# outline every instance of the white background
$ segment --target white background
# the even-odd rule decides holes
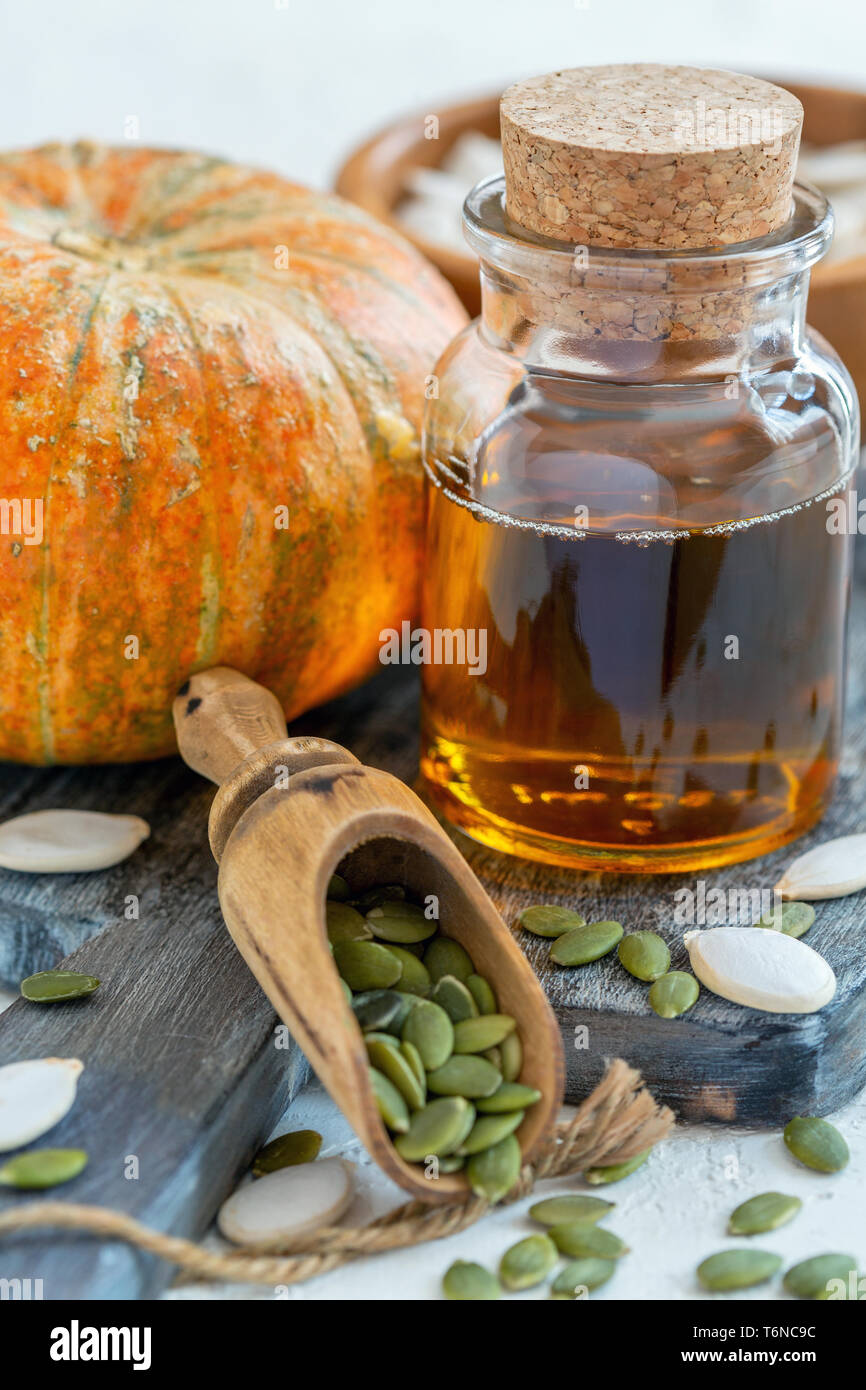
[[[637,0],[368,0],[317,0],[138,0],[3,0],[0,4],[0,148],[82,136],[120,142],[129,117],[137,117],[142,143],[201,148],[271,167],[302,181],[327,187],[346,152],[379,125],[403,111],[433,112],[450,99],[498,91],[516,78],[571,65],[618,61],[669,61],[747,69],[775,76],[824,77],[866,88],[866,5],[856,0],[674,0],[666,5]],[[785,1256],[785,1262],[861,1240],[857,1254],[865,1261],[863,1204],[866,1169],[866,1102],[863,1097],[838,1118],[855,1155],[847,1172],[832,1180],[796,1168],[775,1132],[748,1136],[722,1130],[683,1130],[638,1174],[614,1193],[621,1207],[610,1224],[635,1248],[614,1282],[597,1297],[682,1299],[695,1296],[694,1267],[701,1258],[724,1245],[725,1217],[747,1195],[774,1187],[802,1195],[807,1209],[791,1226],[762,1241]],[[480,1258],[493,1265],[504,1248],[529,1230],[521,1211],[510,1209],[457,1239],[353,1266],[293,1292],[294,1298],[436,1298],[442,1272],[454,1258]],[[343,1152],[360,1164],[360,1196],[350,1217],[362,1220],[399,1200],[396,1190],[376,1173],[329,1102],[316,1090],[301,1099],[279,1129],[313,1123],[325,1133],[325,1153]]]
[[[110,141],[123,140],[126,117],[138,117],[142,142],[200,148],[267,166],[320,187],[329,183],[347,150],[398,112],[431,111],[456,96],[494,93],[517,78],[576,64],[618,61],[674,61],[756,70],[772,75],[829,76],[866,88],[866,6],[859,0],[631,0],[300,0],[53,0],[1,0],[0,13],[0,148],[84,136]]]

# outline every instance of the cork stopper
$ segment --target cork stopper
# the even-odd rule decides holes
[[[790,92],[760,79],[712,69],[644,64],[624,64],[571,69],[517,83],[506,91],[500,105],[507,211],[511,219],[535,234],[576,245],[642,249],[711,249],[764,236],[782,227],[790,216],[793,182],[803,115],[801,103]]]

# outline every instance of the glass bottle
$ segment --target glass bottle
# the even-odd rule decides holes
[[[831,797],[841,741],[852,538],[843,519],[860,435],[851,379],[831,348],[804,323],[810,269],[829,245],[833,219],[820,193],[797,185],[790,220],[767,236],[705,251],[573,247],[518,226],[508,217],[504,179],[479,184],[464,204],[465,235],[481,261],[482,313],[449,347],[436,368],[437,396],[428,403],[423,449],[429,492],[422,624],[427,631],[459,634],[475,661],[444,659],[424,666],[422,773],[430,801],[446,818],[486,846],[577,868],[648,872],[704,868],[758,856],[800,835],[820,817]]]

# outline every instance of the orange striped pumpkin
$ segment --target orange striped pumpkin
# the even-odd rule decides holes
[[[379,631],[413,612],[420,563],[422,494],[417,444],[427,372],[466,316],[445,281],[402,239],[338,197],[316,194],[270,174],[199,154],[78,144],[47,146],[0,158],[0,757],[33,762],[96,762],[155,757],[173,751],[170,699],[189,672],[218,662],[234,666],[275,689],[290,717],[353,686],[376,666]]]

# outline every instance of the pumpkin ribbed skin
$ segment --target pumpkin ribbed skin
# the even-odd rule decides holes
[[[0,757],[33,762],[98,762],[155,757],[174,750],[169,705],[191,670],[228,663],[273,688],[290,717],[362,680],[376,665],[379,633],[413,612],[420,564],[422,494],[418,443],[426,374],[466,317],[445,281],[401,239],[337,197],[316,194],[273,175],[194,153],[53,145],[0,157],[0,500],[43,500],[43,543],[29,543],[13,530],[14,512],[0,514]]]

